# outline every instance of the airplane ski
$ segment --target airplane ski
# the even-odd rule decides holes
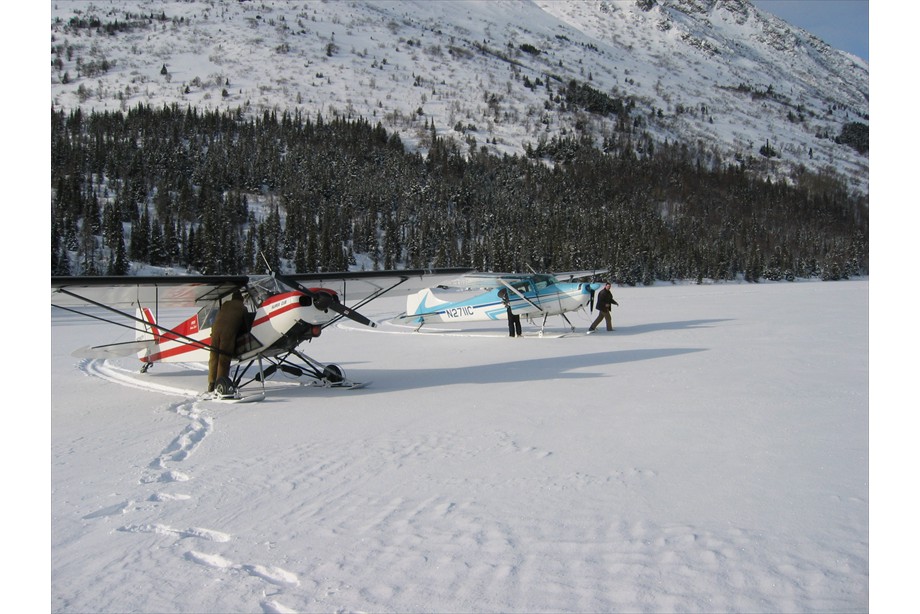
[[[202,393],[197,399],[204,401],[214,401],[220,403],[225,403],[230,404],[241,403],[258,402],[264,400],[266,396],[265,392],[261,391],[244,395],[243,394],[227,395],[217,395],[214,393]]]

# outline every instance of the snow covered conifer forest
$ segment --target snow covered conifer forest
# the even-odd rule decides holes
[[[472,265],[482,270],[526,270],[527,266],[558,269],[611,268],[618,282],[633,285],[657,280],[812,277],[836,278],[864,274],[868,267],[868,216],[864,202],[816,176],[802,176],[797,187],[754,179],[740,167],[700,168],[698,158],[681,145],[662,147],[640,159],[626,149],[625,139],[605,144],[606,153],[572,138],[555,142],[552,167],[524,156],[499,156],[478,152],[468,157],[435,135],[426,158],[407,151],[397,136],[362,120],[303,118],[286,113],[245,120],[228,113],[142,107],[125,113],[52,114],[54,191],[52,241],[53,274],[126,274],[128,261],[225,275],[254,272],[261,266],[260,252],[276,267],[286,260],[298,271],[344,270],[355,263],[355,253],[367,254],[376,268]]]

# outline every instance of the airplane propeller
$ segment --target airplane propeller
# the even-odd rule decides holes
[[[311,299],[317,308],[323,310],[330,309],[342,316],[346,317],[360,324],[372,327],[377,327],[376,323],[354,310],[348,307],[335,300],[331,294],[315,292],[304,286],[295,280],[272,269],[263,252],[262,257],[271,275],[276,279],[288,286],[301,292]]]
[[[321,310],[329,309],[360,324],[372,327],[377,327],[376,323],[365,316],[339,302],[333,298],[333,296],[324,292],[316,292],[305,287],[295,280],[273,271],[272,275],[284,284],[301,292],[311,299],[316,307]]]

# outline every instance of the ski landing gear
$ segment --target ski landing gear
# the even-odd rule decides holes
[[[216,380],[214,388],[214,392],[217,397],[223,399],[231,398],[238,393],[238,392],[232,381],[227,377],[221,377]]]
[[[264,399],[266,392],[265,383],[279,372],[294,379],[306,379],[299,385],[331,388],[356,389],[366,387],[370,382],[355,382],[347,378],[344,371],[339,365],[320,363],[295,349],[281,355],[275,356],[260,355],[246,363],[241,363],[236,366],[232,378],[222,377],[216,381],[213,392],[202,393],[199,397],[204,400],[214,400],[224,402],[246,402]],[[261,384],[261,391],[245,394],[241,391],[256,382]],[[251,378],[243,380],[252,368],[256,371]]]
[[[252,360],[244,366],[238,365],[234,380],[237,388],[242,388],[254,382],[260,382],[264,392],[266,382],[280,371],[283,374],[295,379],[303,379],[308,381],[300,381],[301,385],[335,388],[355,389],[365,387],[370,382],[356,382],[349,379],[342,368],[335,364],[323,364],[296,350],[291,350],[285,353],[274,356],[262,356]],[[253,377],[245,381],[242,379],[258,360],[257,371]]]
[[[544,314],[539,334],[540,338],[544,336],[546,323],[549,316],[548,312]],[[563,318],[570,328],[570,331],[574,333],[576,328],[567,317],[564,313],[558,314]]]
[[[198,399],[205,400],[212,400],[227,403],[240,403],[258,401],[264,399],[265,394],[264,390],[244,395],[229,377],[221,377],[215,382],[214,391],[200,394]]]

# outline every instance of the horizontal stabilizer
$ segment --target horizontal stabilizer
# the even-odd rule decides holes
[[[156,344],[151,340],[146,341],[134,341],[94,346],[85,346],[73,352],[72,356],[79,358],[119,358],[133,356],[151,348]]]

